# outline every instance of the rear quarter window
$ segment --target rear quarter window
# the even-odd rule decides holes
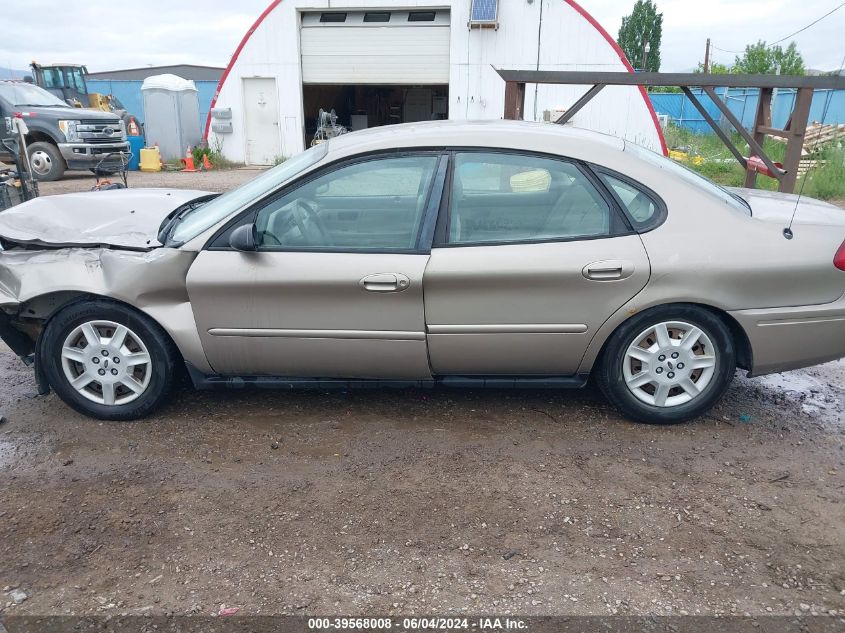
[[[632,225],[641,232],[655,228],[665,220],[666,208],[662,200],[653,192],[645,186],[619,174],[602,169],[596,169],[598,175],[625,212]]]

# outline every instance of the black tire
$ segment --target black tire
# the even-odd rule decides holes
[[[62,178],[67,168],[67,164],[61,155],[57,146],[47,142],[34,142],[26,148],[30,158],[30,165],[33,176],[40,181],[54,181]]]
[[[736,357],[732,335],[724,322],[713,312],[698,306],[687,304],[678,304],[649,309],[623,323],[608,339],[594,375],[596,382],[609,402],[622,412],[624,416],[635,421],[652,424],[674,424],[686,421],[706,413],[722,396],[733,378],[736,366]],[[641,401],[627,385],[623,371],[627,350],[645,330],[660,323],[673,321],[686,323],[701,329],[712,343],[715,366],[709,382],[699,393],[686,403],[661,407]]]
[[[181,359],[176,347],[160,326],[147,316],[126,305],[103,299],[73,303],[64,308],[50,319],[42,336],[38,360],[51,387],[63,401],[78,412],[97,419],[123,421],[139,419],[151,413],[163,404],[169,395],[177,377]],[[149,363],[144,365],[144,369],[149,368],[151,372],[148,383],[142,393],[129,402],[109,405],[92,401],[71,385],[63,365],[62,352],[65,341],[77,327],[92,321],[109,321],[129,328],[131,334],[141,340],[149,355]]]

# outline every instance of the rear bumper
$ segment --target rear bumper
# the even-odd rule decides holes
[[[812,366],[845,357],[845,294],[835,302],[813,306],[744,310],[729,312],[744,329],[751,345],[753,360],[749,376],[756,376]]]

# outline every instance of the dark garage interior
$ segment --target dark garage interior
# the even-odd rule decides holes
[[[338,124],[351,131],[392,124],[437,119],[446,119],[448,115],[448,85],[332,85],[304,84],[303,88],[306,146],[310,144],[317,130],[319,109],[336,111]]]

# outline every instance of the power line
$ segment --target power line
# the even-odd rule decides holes
[[[808,29],[831,15],[843,7],[845,7],[845,1],[844,1],[825,14],[798,30],[785,37],[766,45],[766,48],[770,48],[793,37],[798,34]],[[711,44],[711,48],[718,51],[731,54],[739,55],[743,55],[746,51],[739,51],[724,49]]]
[[[772,43],[768,46],[773,46],[793,37],[794,36],[804,31],[813,26],[822,20],[826,18],[838,10],[845,6],[845,2],[843,2],[825,14],[809,24],[791,34]]]
[[[711,44],[711,48],[722,52],[739,55],[744,54],[744,51],[737,51],[729,50],[717,47],[716,46]]]

